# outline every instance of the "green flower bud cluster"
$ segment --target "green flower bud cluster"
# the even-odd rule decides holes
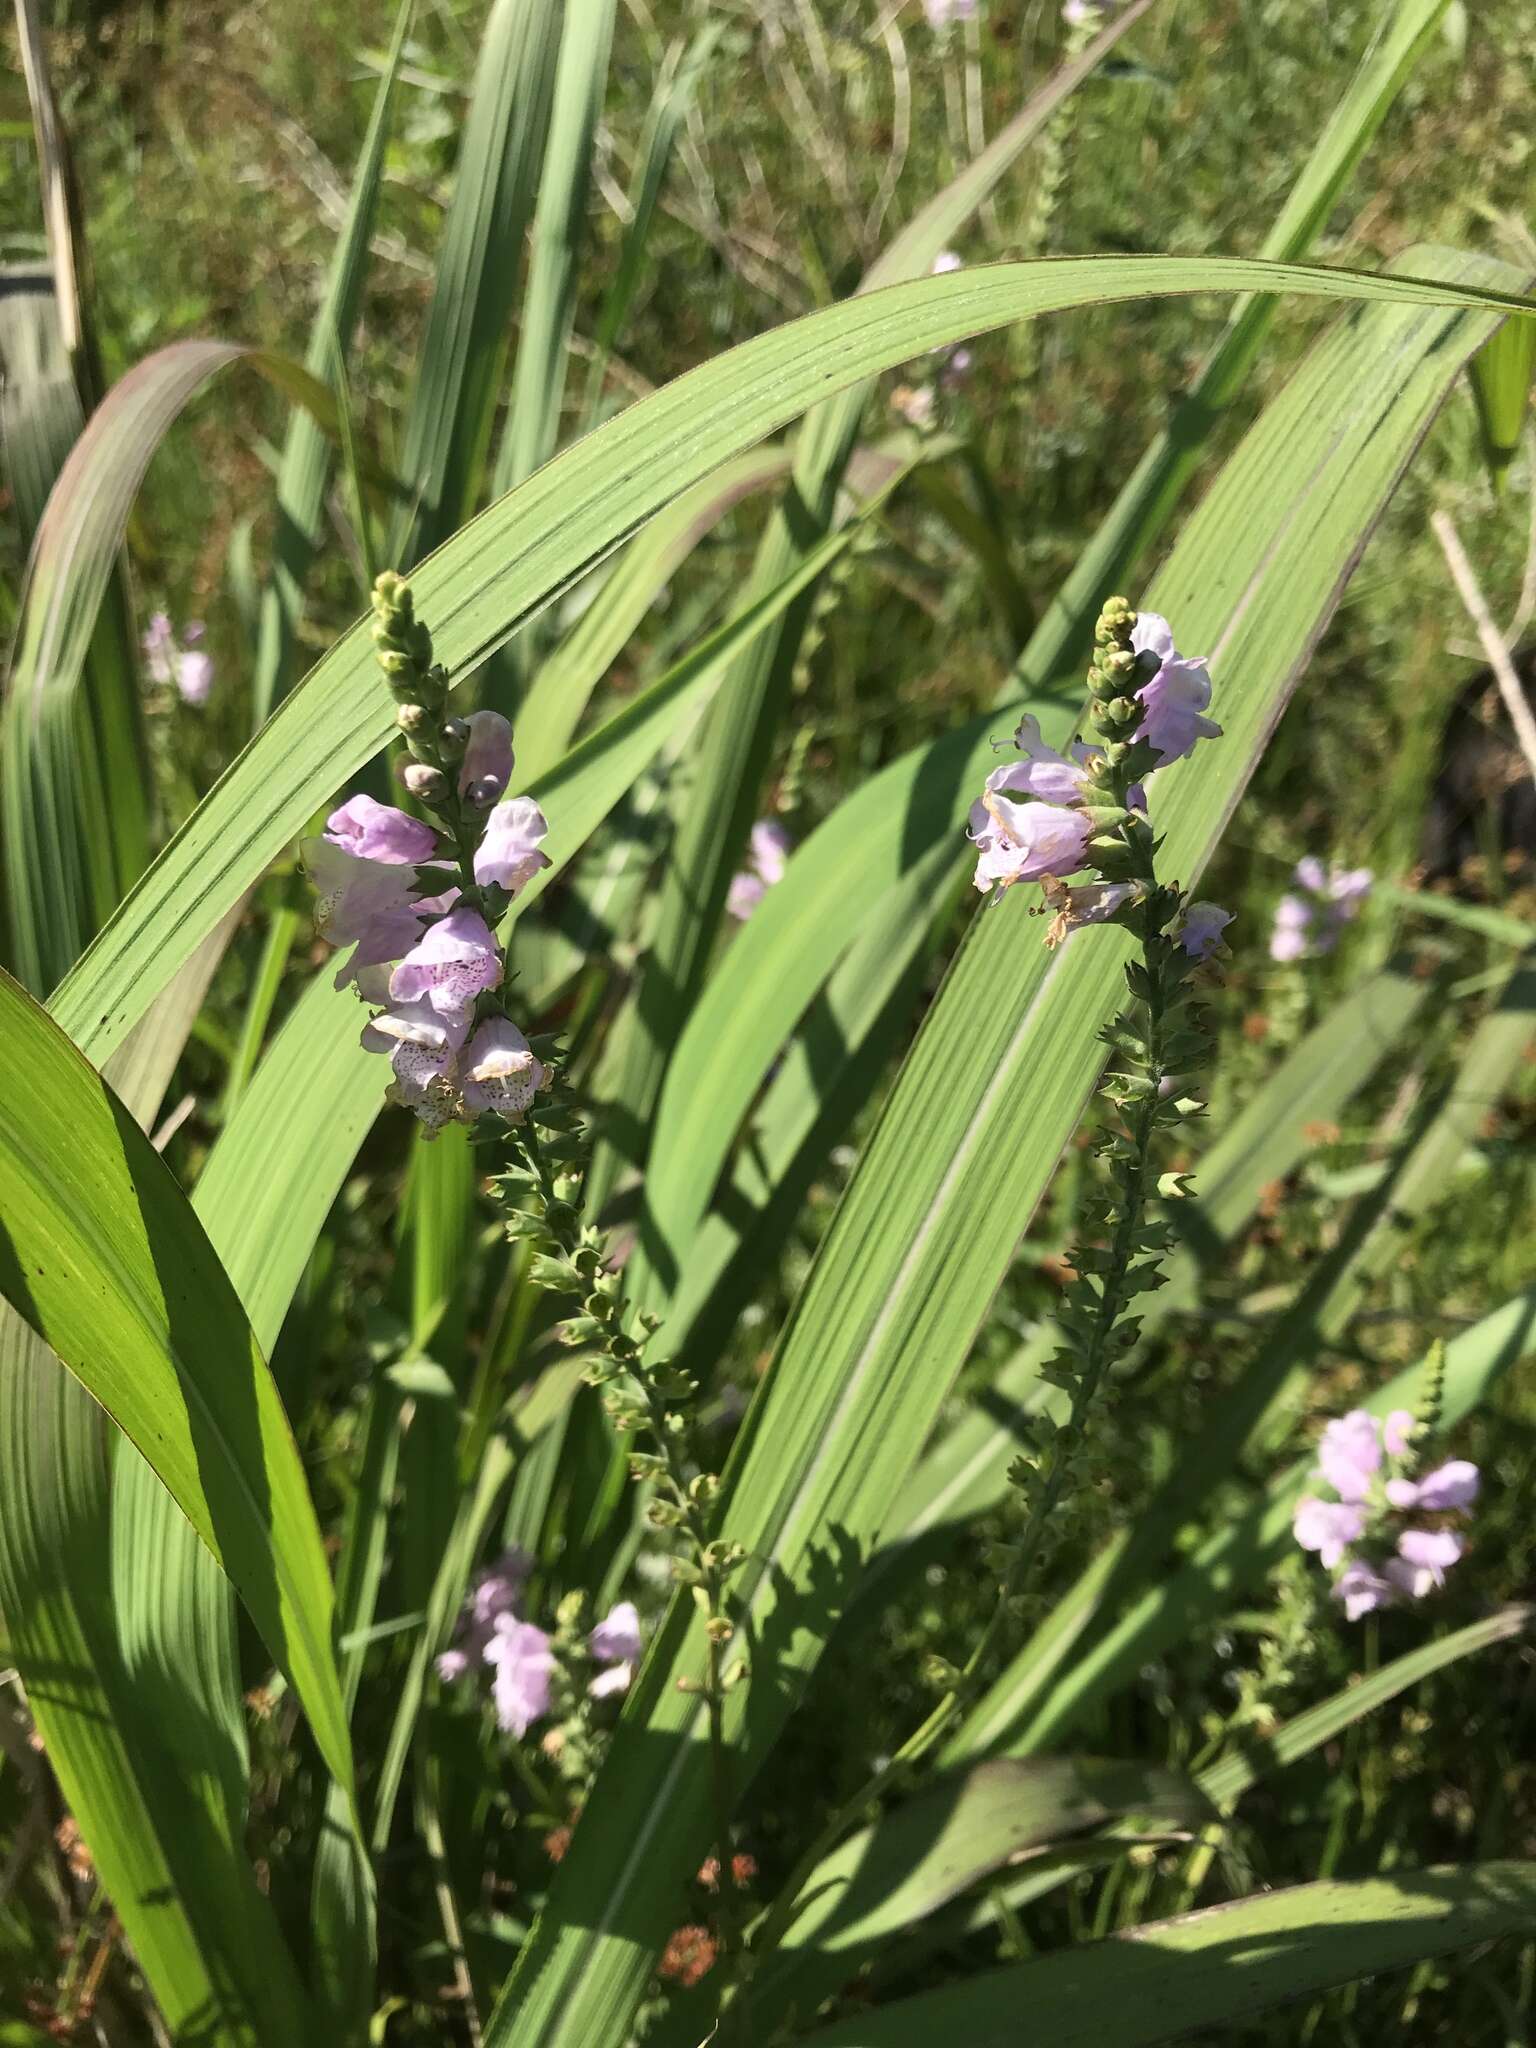
[[[384,571],[377,577],[372,594],[373,625],[370,631],[381,669],[396,703],[396,723],[410,756],[397,770],[404,790],[445,825],[471,884],[470,900],[477,900],[468,866],[480,833],[484,807],[477,807],[460,793],[457,769],[472,736],[468,721],[449,714],[450,681],[447,670],[435,660],[431,632],[415,615],[411,585],[395,571]]]

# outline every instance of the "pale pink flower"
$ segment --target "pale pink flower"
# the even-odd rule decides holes
[[[592,1630],[588,1639],[588,1646],[594,1658],[603,1663],[635,1662],[641,1654],[642,1640],[638,1611],[631,1601],[621,1601]]]
[[[514,1124],[523,1118],[546,1077],[546,1070],[532,1052],[524,1035],[506,1017],[493,1017],[482,1023],[465,1049],[460,1064],[460,1082],[465,1110],[471,1117],[491,1112]]]
[[[787,830],[776,820],[766,819],[754,823],[749,839],[746,867],[732,878],[726,904],[728,915],[743,921],[755,910],[769,887],[776,885],[783,877],[794,842]]]
[[[215,673],[212,657],[204,651],[183,649],[176,658],[175,679],[177,690],[183,702],[195,706],[203,704],[209,697]]]
[[[478,996],[500,984],[503,964],[493,936],[480,913],[460,906],[429,928],[390,977],[390,996],[395,1003],[407,1003],[424,996],[441,1017],[459,1024],[468,1020]]]
[[[1443,1586],[1446,1571],[1458,1561],[1463,1551],[1463,1539],[1451,1530],[1424,1530],[1411,1528],[1403,1531],[1398,1540],[1398,1555],[1384,1566],[1387,1578],[1411,1598],[1418,1599]]]
[[[520,1740],[531,1724],[548,1712],[551,1679],[555,1662],[549,1636],[535,1625],[504,1613],[497,1617],[482,1656],[493,1668],[493,1695],[499,1726]]]
[[[957,272],[963,267],[963,260],[956,251],[945,249],[936,256],[931,266],[931,274],[939,275]]]
[[[1383,1442],[1388,1455],[1395,1458],[1400,1458],[1406,1455],[1411,1446],[1416,1417],[1410,1411],[1398,1409],[1388,1413],[1383,1426]]]
[[[161,684],[168,684],[173,680],[176,651],[175,638],[170,619],[164,612],[153,613],[142,638],[142,647],[147,668],[152,680]]]
[[[437,837],[429,826],[395,807],[381,803],[362,793],[351,798],[327,818],[325,838],[355,857],[395,866],[411,866],[432,862],[439,852]]]
[[[1366,1499],[1372,1481],[1381,1464],[1379,1426],[1375,1418],[1366,1410],[1356,1410],[1330,1422],[1322,1433],[1318,1450],[1318,1462],[1324,1476],[1343,1502],[1357,1502]]]
[[[1066,878],[1084,866],[1093,827],[1079,811],[1041,802],[1015,803],[990,789],[971,807],[969,836],[979,849],[973,884],[979,892],[1002,891],[1016,883],[1043,880],[1047,877]]]
[[[388,1095],[395,1103],[408,1108],[433,1131],[455,1118],[459,1107],[457,1076],[458,1053],[468,1022],[445,1019],[423,998],[394,1004],[369,1020],[360,1038],[365,1050],[388,1053],[395,1079]]]
[[[512,729],[505,717],[494,711],[482,710],[470,714],[466,722],[470,729],[470,737],[458,769],[459,791],[481,806],[496,802],[504,793],[510,781],[513,769]]]
[[[335,947],[357,942],[359,951],[341,978],[349,978],[357,969],[400,958],[422,936],[412,868],[361,858],[327,837],[304,841],[301,852],[317,895],[316,926],[322,937]]]
[[[955,21],[967,21],[974,18],[976,11],[976,0],[923,0],[924,10],[929,27],[937,32]]]
[[[1325,1568],[1332,1569],[1341,1561],[1348,1546],[1359,1540],[1365,1529],[1365,1514],[1362,1507],[1348,1502],[1327,1502],[1309,1495],[1298,1502],[1293,1518],[1294,1539],[1302,1549],[1316,1552]]]
[[[1392,1582],[1365,1563],[1355,1560],[1347,1565],[1333,1585],[1333,1597],[1343,1603],[1348,1621],[1354,1621],[1368,1612],[1395,1604],[1399,1591]]]
[[[548,833],[548,823],[538,804],[525,796],[497,804],[490,812],[474,860],[474,877],[481,886],[495,884],[515,896],[535,874],[553,865],[538,845]]]
[[[1481,1486],[1478,1466],[1466,1460],[1450,1460],[1417,1482],[1401,1478],[1389,1480],[1385,1488],[1387,1500],[1402,1512],[1417,1508],[1427,1512],[1441,1512],[1467,1508],[1475,1502]]]

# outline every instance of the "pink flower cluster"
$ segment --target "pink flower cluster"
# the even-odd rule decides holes
[[[1418,1599],[1444,1584],[1445,1573],[1462,1556],[1463,1538],[1452,1528],[1405,1524],[1402,1518],[1411,1513],[1441,1515],[1471,1507],[1481,1485],[1477,1466],[1465,1460],[1451,1460],[1419,1479],[1412,1478],[1414,1417],[1407,1410],[1393,1410],[1382,1423],[1366,1410],[1356,1410],[1327,1424],[1319,1444],[1318,1461],[1322,1476],[1338,1498],[1330,1501],[1311,1494],[1298,1502],[1293,1519],[1294,1539],[1336,1575],[1332,1591],[1349,1619],[1409,1599]]]
[[[995,897],[1018,882],[1064,880],[1089,864],[1089,845],[1096,829],[1082,807],[1094,801],[1096,789],[1091,770],[1099,749],[1074,741],[1066,757],[1045,744],[1037,718],[1025,715],[1013,741],[1026,758],[992,771],[981,798],[971,807],[969,836],[978,848],[974,887]],[[1132,740],[1146,743],[1162,767],[1190,753],[1199,739],[1219,737],[1222,729],[1203,714],[1212,696],[1207,659],[1179,655],[1168,622],[1157,614],[1141,613],[1132,632],[1132,647],[1147,678],[1133,694],[1143,713]],[[1073,890],[1074,922],[1101,921],[1132,897],[1129,885],[1114,884],[1104,888]],[[1139,784],[1130,791],[1131,808],[1144,812],[1147,796]]]
[[[163,612],[155,612],[141,640],[146,668],[152,680],[162,685],[173,684],[184,703],[201,706],[209,697],[214,677],[214,665],[208,653],[200,647],[206,629],[201,621],[191,620],[183,630],[179,642],[168,615]]]
[[[1271,958],[1278,962],[1290,962],[1332,951],[1344,924],[1353,920],[1370,893],[1375,877],[1369,868],[1346,870],[1325,866],[1313,855],[1298,861],[1293,878],[1299,889],[1283,895],[1277,907],[1270,945]]]
[[[514,1547],[477,1579],[462,1608],[453,1644],[436,1659],[437,1674],[446,1683],[455,1683],[480,1664],[491,1666],[493,1703],[501,1729],[519,1739],[549,1711],[556,1660],[553,1637],[519,1613],[519,1601],[532,1563],[525,1552]],[[600,1669],[588,1682],[587,1692],[596,1699],[624,1692],[630,1683],[643,1646],[638,1614],[632,1602],[619,1602],[589,1634],[586,1649]]]
[[[453,860],[429,825],[392,806],[358,795],[330,815],[324,837],[306,842],[303,853],[318,895],[317,927],[330,944],[355,947],[336,984],[354,983],[362,1000],[379,1008],[363,1031],[363,1045],[388,1056],[395,1074],[390,1098],[409,1107],[430,1129],[490,1112],[517,1121],[545,1080],[545,1070],[516,1026],[484,1001],[503,981],[502,954],[482,909],[463,902],[442,864]],[[511,728],[499,714],[482,710],[467,720],[469,736],[458,771],[461,794],[472,804],[489,806],[471,865],[476,894],[504,906],[549,862],[539,845],[549,829],[540,808],[528,797],[496,802],[512,775]]]
[[[729,915],[744,922],[758,906],[767,890],[782,879],[794,843],[782,824],[770,819],[759,821],[752,826],[745,869],[734,876],[729,887],[726,907]]]

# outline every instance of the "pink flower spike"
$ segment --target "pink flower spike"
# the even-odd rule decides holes
[[[1046,803],[1016,804],[989,789],[970,811],[970,836],[980,847],[973,885],[980,891],[1002,891],[1016,883],[1069,876],[1083,867],[1093,828],[1079,812]]]
[[[507,1018],[494,1016],[480,1026],[463,1054],[461,1079],[464,1107],[471,1116],[493,1112],[512,1124],[523,1118],[546,1077],[546,1070],[533,1054],[524,1035]]]
[[[391,1000],[402,1004],[424,996],[440,1016],[458,1024],[467,1022],[479,994],[498,986],[502,977],[502,961],[493,936],[480,913],[460,906],[430,928],[396,968],[390,982]]]
[[[1222,944],[1222,932],[1234,920],[1232,914],[1209,902],[1197,902],[1189,906],[1177,936],[1186,955],[1197,960],[1205,960],[1211,957]]]
[[[549,829],[544,815],[535,801],[525,796],[497,804],[489,813],[474,861],[475,880],[482,885],[496,884],[514,896],[539,872],[553,864],[539,846]]]
[[[785,827],[772,818],[754,822],[749,839],[749,863],[768,888],[782,880],[794,842]]]
[[[1352,1503],[1364,1500],[1369,1492],[1370,1483],[1381,1463],[1379,1428],[1375,1418],[1365,1410],[1356,1410],[1329,1423],[1319,1441],[1318,1461],[1324,1477],[1343,1501]]]
[[[1395,1604],[1400,1591],[1390,1579],[1379,1574],[1367,1565],[1356,1561],[1346,1567],[1333,1586],[1333,1597],[1343,1603],[1347,1620],[1354,1621],[1366,1613]]]
[[[532,1723],[548,1712],[551,1678],[555,1662],[548,1635],[536,1626],[504,1614],[497,1619],[483,1656],[494,1668],[493,1695],[500,1728],[520,1739]]]
[[[365,794],[355,795],[328,817],[325,838],[355,857],[387,865],[410,866],[432,862],[439,852],[437,837],[429,826],[391,805],[382,804]]]
[[[494,711],[482,710],[470,714],[466,722],[470,728],[470,737],[459,767],[459,791],[468,795],[472,785],[477,785],[477,801],[491,803],[503,794],[510,783],[514,762],[511,726],[504,716]]]
[[[1284,964],[1305,957],[1310,947],[1310,929],[1313,918],[1312,907],[1303,899],[1291,893],[1281,898],[1276,908],[1274,925],[1269,948],[1271,959]]]
[[[632,1602],[624,1601],[615,1605],[593,1629],[588,1637],[588,1646],[594,1658],[601,1663],[634,1662],[639,1658],[642,1648],[642,1639],[637,1609]]]
[[[1405,1456],[1410,1448],[1415,1421],[1412,1411],[1399,1409],[1389,1412],[1383,1427],[1383,1444],[1388,1455],[1397,1458]]]
[[[141,642],[147,668],[152,680],[160,684],[170,683],[173,678],[174,637],[169,616],[162,612],[156,612],[151,616]]]
[[[1293,1518],[1293,1536],[1302,1549],[1317,1553],[1324,1567],[1331,1570],[1340,1562],[1348,1546],[1359,1540],[1364,1531],[1366,1515],[1361,1507],[1342,1502],[1327,1502],[1309,1495],[1298,1502]]]

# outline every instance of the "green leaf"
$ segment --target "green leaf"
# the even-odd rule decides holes
[[[331,467],[331,446],[316,419],[300,407],[290,419],[277,478],[276,526],[271,543],[271,572],[261,595],[252,694],[255,725],[260,725],[289,686],[297,628],[303,612],[305,581],[320,535],[325,490]],[[388,134],[388,123],[398,67],[415,0],[401,0],[392,42],[381,73],[323,297],[316,315],[304,366],[320,383],[331,384],[338,347],[345,352],[357,320]]]
[[[1287,1412],[1319,1350],[1343,1335],[1374,1280],[1397,1259],[1409,1224],[1450,1191],[1456,1166],[1487,1112],[1522,1062],[1536,1026],[1536,970],[1515,971],[1499,1003],[1477,1028],[1450,1087],[1422,1111],[1379,1182],[1355,1205],[1335,1245],[1318,1263],[1236,1382],[1211,1407],[1203,1428],[1182,1448],[1171,1474],[1133,1524],[1103,1549],[978,1704],[948,1748],[952,1760],[985,1752],[1003,1743],[1034,1749],[1097,1694],[1099,1638],[1114,1639],[1111,1615],[1128,1600],[1139,1613],[1142,1588],[1164,1579],[1163,1564],[1180,1530],[1191,1521],[1273,1416]]]
[[[1496,333],[1472,361],[1471,376],[1486,460],[1495,491],[1502,493],[1517,451],[1529,409],[1533,377],[1536,373],[1536,332],[1523,324],[1512,324]]]
[[[563,0],[496,0],[487,21],[474,81],[403,440],[400,468],[410,507],[396,523],[390,547],[391,559],[402,567],[437,545],[470,515],[477,498],[503,372],[523,242],[548,125]]]
[[[982,1878],[1062,1841],[1135,1817],[1143,1834],[1192,1833],[1216,1817],[1216,1807],[1189,1779],[1158,1768],[1086,1757],[1059,1757],[1022,1765],[1001,1760],[936,1780],[849,1839],[819,1865],[802,1891],[805,1903],[777,1951],[754,1975],[744,2000],[754,2030],[768,2036],[792,2007],[808,2015],[873,1951],[944,1907]]]
[[[1490,1862],[1299,1886],[1227,1903],[981,1975],[817,2031],[806,2038],[816,2048],[928,2048],[936,2039],[957,2038],[972,2048],[1017,2048],[1023,2014],[1032,2033],[1060,2048],[1145,2048],[1201,2029],[1231,2025],[1313,1993],[1513,1934],[1527,1935],[1536,1905],[1536,1864]]]
[[[663,870],[650,936],[632,1000],[615,1032],[600,1078],[604,1096],[614,1107],[615,1139],[599,1146],[587,1178],[588,1201],[600,1211],[620,1175],[624,1133],[636,1134],[627,1165],[639,1167],[674,1044],[705,977],[732,876],[748,836],[775,734],[786,710],[795,663],[812,603],[809,594],[772,636],[743,653],[727,694],[701,728],[691,772],[690,792]],[[959,176],[920,211],[870,269],[853,304],[877,297],[882,287],[923,277],[946,244],[1000,182],[1074,89],[1146,9],[1138,0],[1099,33],[1081,56],[1058,71]],[[749,590],[760,591],[780,584],[812,544],[834,523],[838,497],[872,387],[866,378],[814,409],[796,440],[793,479],[757,550]]]
[[[863,1562],[1089,1093],[1103,1056],[1096,1035],[1121,1000],[1124,935],[1097,930],[1046,956],[1022,903],[979,914],[907,1061],[740,1434],[728,1473],[722,1531],[749,1555],[738,1585],[754,1668],[773,1675],[732,1695],[727,1721],[738,1775],[758,1768]],[[1177,621],[1183,644],[1210,652],[1227,739],[1154,782],[1153,803],[1168,822],[1166,869],[1189,882],[1199,874],[1377,519],[1486,320],[1369,310],[1334,329],[1250,432],[1195,516],[1147,601]],[[605,2048],[621,2039],[667,1926],[668,1898],[707,1838],[708,1774],[699,1701],[677,1688],[704,1668],[691,1607],[678,1603],[651,1650],[529,1946],[487,2029],[491,2048],[516,2038]],[[1470,261],[1420,255],[1463,276]]]
[[[1305,296],[1528,312],[1515,295],[1475,285],[1209,258],[1112,257],[992,265],[889,287],[778,328],[679,378],[598,429],[472,521],[412,575],[417,613],[431,624],[439,655],[456,683],[654,513],[715,468],[782,425],[814,398],[973,333],[1053,310],[1132,297],[1264,286]],[[382,745],[394,728],[392,702],[376,671],[366,621],[360,621],[295,690],[217,784],[56,993],[54,1012],[84,1051],[103,1058],[189,951],[346,776]]]
[[[88,777],[82,789],[77,733],[80,679],[89,654],[103,646],[102,606],[111,586],[130,510],[151,458],[178,412],[214,373],[236,361],[246,362],[324,417],[335,417],[330,395],[299,367],[272,353],[215,341],[177,342],[145,359],[114,386],[75,443],[51,492],[34,541],[0,733],[0,806],[13,951],[20,979],[41,993],[72,965],[90,933],[89,894],[84,867],[94,837],[80,830],[111,816],[107,787],[131,809],[134,787],[127,766],[138,742],[131,734],[103,739],[98,772],[109,784]]]
[[[350,1751],[330,1638],[331,1590],[318,1530],[297,1450],[270,1377],[230,1283],[168,1170],[116,1098],[48,1017],[7,977],[0,977],[0,1037],[11,1082],[0,1103],[0,1291],[140,1449],[241,1593],[272,1654],[293,1683],[331,1770],[345,1785],[351,1782]]]

